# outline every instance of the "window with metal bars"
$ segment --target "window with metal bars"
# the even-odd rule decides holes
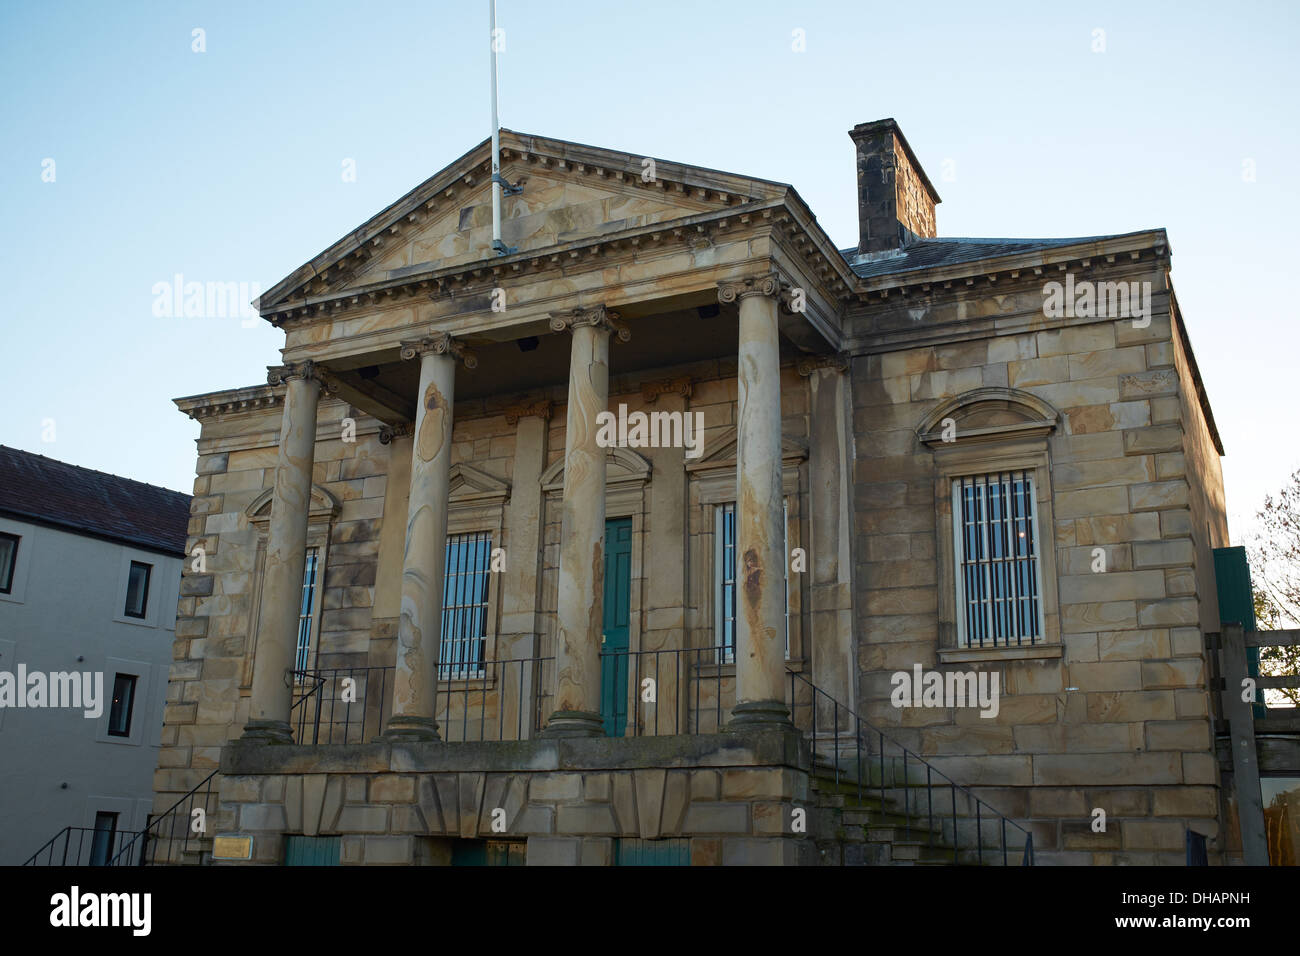
[[[1013,646],[1036,643],[1044,636],[1040,550],[1033,478],[1028,471],[1011,471],[986,475],[957,478],[953,482],[953,506],[959,643],[967,647]]]
[[[720,663],[735,663],[736,607],[736,506],[734,501],[717,505],[715,512],[715,573],[719,586],[715,638],[722,649]],[[785,656],[789,660],[790,650],[789,603],[789,553],[785,545],[788,541],[788,503],[783,501],[783,512],[786,540],[783,544],[787,601],[785,619]]]
[[[440,679],[462,679],[483,677],[488,620],[491,532],[448,535],[446,544],[443,605],[439,665]]]
[[[310,656],[312,637],[316,587],[318,575],[319,548],[309,547],[306,551],[301,597],[295,660],[295,671],[306,671],[310,665]],[[303,679],[300,674],[299,680]]]

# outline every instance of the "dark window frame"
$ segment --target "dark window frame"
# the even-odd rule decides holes
[[[136,692],[138,685],[138,675],[119,673],[115,673],[112,698],[110,709],[107,732],[109,736],[125,738],[130,738],[134,706],[136,699]],[[115,730],[115,724],[114,715],[121,712],[117,705],[118,693],[118,682],[122,678],[128,682],[129,694],[125,708],[125,726],[123,730]]]
[[[0,582],[0,594],[11,594],[14,579],[21,536],[0,531],[0,541],[7,541],[12,542],[12,547],[7,574],[4,580]]]
[[[113,857],[120,813],[111,811],[97,811],[94,823],[89,865],[94,866],[106,866]],[[100,824],[101,818],[108,818],[109,826],[105,829],[101,829]]]
[[[148,612],[149,594],[153,565],[140,561],[131,560],[129,568],[124,616],[142,620],[147,618]],[[131,603],[132,588],[131,584],[133,575],[137,567],[144,569],[144,578],[141,595],[140,608],[138,613],[132,610]]]

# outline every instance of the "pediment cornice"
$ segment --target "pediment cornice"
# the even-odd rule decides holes
[[[518,174],[530,168],[556,175],[600,182],[635,193],[669,195],[685,198],[707,207],[725,209],[778,197],[790,188],[781,184],[684,164],[506,130],[501,130],[503,172]],[[258,302],[263,315],[273,321],[279,306],[325,298],[357,275],[378,252],[490,181],[490,145],[487,139],[270,288]],[[644,177],[646,159],[654,161],[653,178]]]
[[[597,269],[633,259],[640,253],[676,247],[694,249],[763,233],[771,234],[788,254],[803,261],[831,301],[848,300],[860,282],[812,218],[787,196],[567,242],[537,250],[529,250],[506,256],[420,271],[333,293],[328,292],[273,307],[262,306],[262,316],[278,327],[299,327],[422,298],[434,301],[488,294],[504,282],[586,267]]]
[[[285,390],[283,386],[259,385],[232,389],[174,399],[178,409],[192,419],[199,420],[243,412],[262,411],[283,405]]]

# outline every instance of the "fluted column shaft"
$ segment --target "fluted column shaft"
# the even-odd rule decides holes
[[[572,331],[567,418],[555,657],[555,708],[543,733],[547,736],[598,736],[604,731],[600,710],[601,671],[600,652],[603,625],[605,491],[607,450],[598,443],[597,415],[607,410],[610,331],[617,329],[626,341],[627,334],[604,308],[578,310],[552,317],[552,329]]]
[[[250,716],[242,735],[246,738],[289,743],[293,680],[290,675],[296,651],[305,562],[318,406],[322,385],[321,370],[308,362],[271,369],[267,380],[272,384],[287,383],[275,474],[255,650]]]
[[[736,545],[736,676],[737,698],[730,725],[736,727],[767,724],[788,725],[790,713],[785,703],[784,659],[786,600],[781,444],[780,361],[778,330],[778,282],[775,274],[721,284],[718,295],[723,303],[739,300]]]
[[[437,672],[440,652],[456,364],[465,353],[448,334],[439,333],[419,341],[402,343],[401,357],[420,360],[419,398],[412,440],[412,458],[391,715],[384,736],[389,739],[439,740],[437,721]]]

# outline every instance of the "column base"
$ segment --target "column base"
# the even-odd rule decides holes
[[[556,711],[550,717],[540,736],[544,738],[577,737],[597,737],[604,736],[605,719],[596,713],[577,711]]]
[[[382,736],[382,740],[417,742],[440,741],[437,722],[434,718],[402,715],[391,718]]]
[[[241,739],[257,742],[285,744],[294,743],[290,726],[287,721],[250,719],[245,726]]]
[[[793,729],[789,709],[783,701],[771,700],[769,701],[752,701],[737,704],[733,709],[731,719],[724,728],[724,732],[757,729]]]

